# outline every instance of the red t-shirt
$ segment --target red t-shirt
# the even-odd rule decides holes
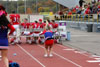
[[[26,28],[29,28],[30,27],[30,23],[26,23]]]
[[[35,28],[34,23],[35,25],[34,21],[33,23],[30,23],[30,27],[31,25],[33,29]]]
[[[40,26],[40,24],[38,23],[34,23],[34,28],[39,28]]]
[[[43,23],[39,23],[40,28],[44,28],[45,24]]]
[[[46,26],[46,23],[43,23],[44,27]]]
[[[51,22],[50,21],[49,26],[53,28],[53,23]]]
[[[23,26],[24,28],[25,24],[24,22],[20,24],[22,25],[20,26]]]
[[[71,10],[69,13],[68,11],[68,15],[72,15],[72,14]]]
[[[30,28],[28,27],[32,24],[28,23],[21,23],[21,26],[25,28]]]
[[[85,12],[85,14],[89,14],[90,13],[90,9],[88,7]]]
[[[51,26],[53,27],[51,28],[57,28],[58,26],[58,24],[56,23],[52,23],[52,22],[48,24]]]
[[[58,28],[58,24],[56,22],[53,26],[53,28]]]
[[[18,25],[19,24],[20,16],[19,14],[12,14],[9,16],[12,21],[10,22],[14,25]]]
[[[79,6],[77,4],[75,8],[78,9],[79,9]]]
[[[76,12],[76,8],[74,8],[73,10],[74,14]]]

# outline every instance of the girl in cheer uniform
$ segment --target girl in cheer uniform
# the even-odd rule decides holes
[[[48,25],[47,25],[45,30],[44,30],[42,34],[44,34],[45,38],[45,53],[44,57],[48,57],[48,56],[50,57],[54,56],[52,54],[52,49],[54,42],[53,36],[53,32],[50,30],[50,26]]]
[[[6,66],[7,67],[9,67],[8,58],[7,60],[8,47],[8,36],[14,32],[15,28],[11,25],[6,17],[7,13],[6,14],[5,9],[1,4],[0,7],[0,48],[2,59],[4,62]],[[8,35],[8,29],[10,29],[10,33]]]

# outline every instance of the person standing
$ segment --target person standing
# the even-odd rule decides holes
[[[9,44],[8,46],[8,41],[9,35],[13,33],[15,30],[15,29],[10,23],[6,17],[7,14],[4,7],[1,5],[0,6],[0,48],[2,59],[4,62],[6,67],[10,67],[9,66],[7,55],[8,51],[9,46],[8,48]],[[8,31],[10,28],[10,33],[8,35]]]
[[[13,35],[15,35],[14,40],[15,38],[14,44],[19,43],[20,44],[21,43],[20,40],[20,28],[19,30],[20,26],[20,15],[18,13],[17,15],[15,11],[12,11],[12,14],[10,14],[9,18],[10,16],[10,21],[12,25],[13,25],[16,30]]]
[[[47,56],[52,57],[53,57],[52,50],[54,43],[53,33],[49,25],[47,24],[44,30],[40,35],[43,35],[44,33],[45,39],[45,43],[44,44],[45,48],[45,52],[44,57],[49,57]]]
[[[85,4],[85,1],[84,0],[80,0],[79,3],[80,7],[84,6],[83,5],[84,2]]]

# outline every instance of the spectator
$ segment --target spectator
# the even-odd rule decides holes
[[[71,9],[68,13],[68,15],[72,15]]]
[[[84,2],[85,4],[85,1],[81,0],[79,2],[80,7],[84,6],[83,5]]]
[[[88,7],[85,12],[85,14],[90,14],[90,12],[91,12],[89,7]]]
[[[93,14],[97,14],[98,9],[96,5],[94,5],[92,10]]]
[[[58,13],[60,16],[61,21],[62,20],[64,15],[63,12],[64,11],[59,11]]]

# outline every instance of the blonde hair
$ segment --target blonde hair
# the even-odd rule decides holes
[[[43,28],[46,30],[50,30],[51,28],[49,25],[48,21],[46,21],[46,26]]]

